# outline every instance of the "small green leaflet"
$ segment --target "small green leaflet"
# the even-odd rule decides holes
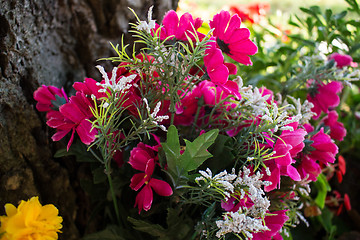
[[[178,175],[184,175],[186,176],[188,172],[196,169],[206,160],[213,156],[207,150],[215,141],[218,135],[219,131],[218,129],[214,129],[199,136],[192,142],[185,140],[186,145],[186,149],[182,155],[180,153],[180,146],[178,132],[175,126],[173,125],[169,127],[167,135],[167,140],[162,146],[166,156],[168,167],[168,172],[174,176],[181,177]]]

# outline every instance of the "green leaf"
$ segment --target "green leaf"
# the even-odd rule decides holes
[[[56,100],[55,98],[55,100],[51,100],[52,105],[53,105],[52,109],[56,111],[59,111],[59,107],[60,107],[68,102],[66,100],[65,98],[58,95],[55,95]]]
[[[94,184],[98,184],[103,182],[106,181],[107,177],[105,173],[104,172],[104,168],[105,167],[101,166],[97,168],[93,170],[92,169],[93,179]]]
[[[317,179],[317,180],[314,184],[318,191],[317,195],[315,199],[315,203],[321,208],[324,208],[325,204],[325,200],[327,195],[327,192],[331,190],[331,188],[326,178],[323,174],[320,174]]]
[[[76,161],[81,162],[98,162],[95,158],[91,153],[87,151],[87,146],[82,143],[77,142],[73,144],[72,145],[68,152],[66,148],[60,149],[56,152],[54,156],[55,158],[59,158],[67,156],[74,156],[76,157]]]
[[[94,233],[86,236],[81,240],[125,240],[125,238],[121,237],[124,235],[119,227],[111,225],[104,230],[96,233]]]
[[[213,158],[206,162],[208,167],[214,172],[227,168],[229,164],[233,163],[234,156],[231,151],[232,149],[229,143],[230,142],[232,138],[226,135],[218,135],[214,143],[209,149],[210,153],[214,154],[213,155]]]
[[[324,208],[322,211],[322,214],[318,216],[317,217],[319,221],[322,225],[326,231],[326,232],[331,233],[337,229],[332,228],[334,227],[332,223],[333,214],[328,208]]]
[[[139,231],[145,232],[153,236],[158,237],[165,237],[166,235],[166,229],[165,229],[161,226],[157,224],[153,224],[140,220],[135,219],[130,217],[128,217],[128,221],[132,223],[134,226],[133,228]]]
[[[332,14],[332,10],[331,9],[327,9],[325,12],[325,18],[327,23],[329,23],[331,20]]]
[[[334,18],[332,19],[339,20],[343,18],[347,15],[347,11],[344,11],[338,14],[336,14],[332,17]]]
[[[167,139],[165,143],[161,143],[163,149],[165,153],[168,166],[169,170],[175,173],[178,159],[180,156],[180,146],[178,133],[177,128],[173,125],[171,125],[168,129],[167,135]]]
[[[181,209],[180,211],[172,208],[168,208],[167,219],[167,224],[168,228],[167,231],[167,237],[165,238],[161,238],[159,239],[164,240],[168,238],[172,240],[174,239],[178,239],[178,240],[182,239],[186,240],[189,239],[189,234],[192,234],[194,222],[188,217],[181,216]]]
[[[180,168],[189,171],[195,170],[197,168],[206,160],[213,156],[207,150],[215,141],[218,135],[219,131],[219,129],[214,129],[204,134],[203,134],[198,137],[192,142],[185,140],[186,145],[186,149],[184,153],[181,155],[180,160]]]

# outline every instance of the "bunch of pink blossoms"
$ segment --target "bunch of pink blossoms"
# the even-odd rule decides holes
[[[104,149],[103,162],[111,167],[111,159],[115,160],[119,169],[131,167],[132,177],[128,179],[128,186],[137,193],[133,202],[139,213],[153,210],[154,192],[171,207],[189,197],[198,189],[193,176],[206,165],[211,151],[202,145],[197,145],[198,149],[187,140],[182,143],[182,138],[196,139],[213,128],[221,130],[218,138],[229,139],[243,152],[232,159],[228,159],[226,168],[239,167],[239,163],[248,168],[250,176],[261,173],[261,181],[270,183],[263,186],[264,194],[275,196],[283,181],[292,181],[295,185],[317,180],[322,168],[330,163],[334,163],[338,148],[333,140],[344,140],[346,131],[335,110],[340,101],[338,95],[343,88],[339,81],[320,81],[310,80],[306,83],[309,93],[306,101],[312,107],[304,110],[316,121],[323,113],[327,114],[318,123],[321,127],[310,125],[310,118],[301,121],[304,112],[285,111],[281,101],[276,101],[272,91],[264,87],[243,86],[241,78],[230,76],[237,74],[237,64],[251,65],[250,56],[256,54],[257,46],[250,39],[250,31],[242,26],[240,17],[223,10],[209,22],[212,32],[206,35],[198,31],[203,21],[186,13],[180,17],[172,10],[165,15],[162,25],[154,24],[149,16],[149,23],[139,23],[138,33],[151,39],[150,51],[143,51],[134,58],[125,58],[112,72],[106,73],[102,67],[98,67],[103,79],[99,82],[90,78],[74,83],[75,95],[68,97],[63,90],[52,86],[41,86],[34,94],[38,110],[46,113],[47,125],[57,131],[51,138],[56,142],[70,134],[67,146],[68,152],[77,135],[82,143],[93,149]],[[263,211],[255,220],[266,224],[257,228],[249,223],[246,235],[254,239],[281,239],[282,227],[289,218],[286,214],[290,211],[284,203],[282,208]],[[243,217],[244,212],[253,211],[256,201],[250,197],[238,197],[243,193],[227,191],[234,188],[233,183],[224,179],[220,184],[226,191],[216,187],[215,195],[219,193],[224,198],[216,202],[218,208],[227,212],[221,216]],[[180,140],[164,133],[172,124],[180,131]],[[181,65],[183,61],[191,58],[197,56],[190,67]],[[296,201],[295,192],[288,189],[288,200]],[[169,155],[164,149],[176,146],[177,151]],[[224,234],[237,233],[231,229],[225,229]],[[150,133],[157,144],[151,146]],[[223,227],[227,220],[216,221]],[[240,141],[246,133],[248,141]],[[273,201],[283,202],[280,196]],[[250,191],[250,184],[243,191]],[[114,124],[108,128],[107,121]],[[343,66],[343,60],[337,67]],[[205,152],[200,156],[201,149]],[[198,51],[194,46],[200,46]]]

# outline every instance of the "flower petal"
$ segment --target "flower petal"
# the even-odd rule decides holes
[[[172,188],[171,187],[167,182],[153,178],[152,178],[149,183],[149,184],[156,193],[161,196],[169,196],[173,194]]]

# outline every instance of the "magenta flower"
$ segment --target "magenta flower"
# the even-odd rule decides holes
[[[73,88],[77,91],[81,92],[87,96],[92,96],[92,95],[96,97],[96,99],[99,99],[107,96],[105,92],[99,92],[100,89],[103,89],[103,87],[98,85],[98,82],[95,80],[91,78],[85,78],[84,82],[76,82],[73,84]]]
[[[92,103],[86,97],[83,93],[77,92],[76,95],[71,97],[68,103],[64,104],[59,108],[59,112],[55,111],[51,113],[47,122],[47,125],[58,130],[52,137],[53,141],[57,141],[61,140],[64,136],[72,130],[72,134],[67,146],[68,151],[73,141],[75,132],[79,135],[80,139],[84,144],[88,145],[92,143],[96,138],[97,130],[92,128],[92,123],[88,120],[94,117],[90,109]]]
[[[234,64],[228,63],[224,63],[224,57],[221,50],[220,49],[216,47],[216,43],[214,42],[208,42],[208,47],[205,51],[204,62],[205,67],[211,81],[215,83],[220,85],[225,84],[228,80],[229,74],[236,74],[237,70],[236,66]],[[215,38],[211,36],[210,40],[215,40]]]
[[[312,136],[310,140],[314,141],[311,145],[315,150],[311,151],[309,155],[308,156],[314,160],[320,161],[321,162],[326,165],[329,163],[334,163],[336,154],[338,153],[338,149],[337,145],[333,142],[329,135],[325,134],[323,128],[321,128],[319,132]]]
[[[142,209],[148,211],[151,207],[153,199],[153,189],[159,196],[170,196],[173,192],[171,186],[167,182],[153,178],[152,177],[155,167],[155,155],[152,149],[148,146],[142,143],[140,143],[131,151],[130,156],[129,163],[133,168],[142,172],[134,175],[131,179],[130,187],[137,192],[142,186],[142,188],[136,197],[134,207],[138,206],[139,215]]]
[[[214,28],[213,35],[216,39],[217,46],[225,53],[233,59],[238,62],[247,65],[251,65],[252,63],[248,55],[254,55],[257,51],[257,46],[249,39],[250,31],[246,28],[240,28],[241,20],[237,14],[230,17],[230,13],[226,11],[221,11],[220,13],[215,15],[212,21],[210,21],[210,27]]]
[[[343,123],[339,122],[338,121],[338,115],[336,111],[334,110],[329,112],[328,116],[324,117],[322,120],[323,123],[330,128],[330,137],[337,140],[342,141],[346,135],[346,130]]]
[[[298,171],[301,177],[301,179],[305,179],[306,178],[309,180],[313,181],[317,181],[317,178],[321,172],[321,168],[319,164],[313,159],[308,157],[309,156],[303,156],[300,163],[297,168]]]
[[[273,101],[276,103],[275,99],[274,101],[274,96],[273,91],[270,90],[263,86],[264,87],[260,87],[259,90],[259,91],[264,98],[264,96],[268,96],[268,97],[266,101],[267,103],[271,105]]]
[[[205,104],[213,106],[229,96],[233,96],[235,98],[239,100],[241,99],[241,96],[238,89],[238,85],[233,81],[227,81],[226,84],[222,85],[216,85],[215,83],[205,80],[198,85],[198,86],[201,93],[204,98]],[[228,102],[224,102],[224,105],[228,106],[232,106],[233,105]],[[234,108],[235,106],[237,104],[234,104]]]
[[[235,198],[236,197],[231,197],[227,200],[229,201],[223,201],[221,202],[221,206],[225,211],[230,212],[236,212],[238,211],[240,207],[244,207],[248,209],[252,207],[254,204],[251,200],[249,196],[247,195],[239,201],[240,195]]]
[[[37,102],[36,107],[38,111],[44,112],[48,112],[56,109],[52,109],[54,108],[53,101],[56,101],[56,96],[57,96],[64,99],[64,103],[68,102],[68,98],[63,88],[60,89],[54,86],[47,86],[43,85],[37,89],[34,93],[33,96],[34,98]]]
[[[265,225],[271,230],[255,233],[253,233],[253,240],[264,240],[279,239],[283,239],[279,233],[284,224],[289,218],[286,214],[286,210],[280,210],[278,211],[270,212],[271,215],[267,216],[264,217]]]
[[[330,60],[332,60],[333,59],[336,63],[337,68],[342,68],[346,66],[350,66],[353,60],[351,56],[345,54],[333,53],[327,58]]]
[[[336,94],[342,91],[343,85],[339,82],[333,81],[327,84],[323,84],[313,83],[315,85],[315,89],[316,89],[314,94],[310,93],[307,97],[307,100],[314,104],[314,106],[311,110],[316,114],[313,118],[318,119],[321,113],[322,112],[327,113],[329,112],[329,108],[332,108],[338,106],[340,102],[340,97]]]
[[[295,163],[294,157],[304,148],[304,136],[307,134],[305,130],[301,129],[296,129],[299,124],[295,122],[291,124],[288,124],[296,130],[292,131],[288,130],[283,131],[275,143],[273,149],[276,152],[274,156],[276,158],[273,160],[265,161],[265,164],[269,169],[272,175],[268,176],[264,172],[264,180],[270,181],[273,183],[270,185],[265,187],[265,191],[270,191],[274,189],[279,186],[280,182],[280,176],[288,176],[295,181],[299,181],[301,178],[299,173],[296,169],[292,164]]]
[[[193,40],[191,41],[195,41],[196,34],[201,41],[205,36],[205,35],[195,30],[202,26],[202,19],[198,18],[193,19],[192,15],[188,13],[183,14],[179,19],[178,15],[174,10],[170,10],[170,11],[166,13],[162,22],[163,26],[160,30],[160,40],[164,40],[167,38],[180,40],[186,42],[188,41],[187,36]],[[154,31],[157,31],[160,27],[157,23]]]
[[[198,108],[198,101],[201,96],[201,92],[199,87],[195,86],[192,90],[191,92],[187,92],[185,97],[182,98],[180,102],[176,104],[176,113],[174,121],[175,126],[176,125],[181,125],[188,126],[192,124],[194,120],[194,117]]]

